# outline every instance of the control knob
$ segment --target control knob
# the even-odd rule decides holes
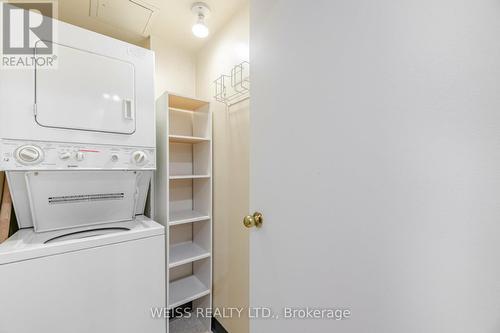
[[[43,159],[43,152],[40,147],[39,147],[35,145],[26,145],[19,147],[16,152],[15,156],[17,160],[18,161],[23,164],[36,164],[42,161]]]
[[[71,157],[71,153],[67,152],[61,152],[59,156],[61,160],[66,160],[70,158]]]
[[[135,151],[132,155],[132,160],[134,164],[138,165],[142,165],[146,163],[148,159],[146,153],[143,151]]]
[[[82,161],[84,160],[84,156],[83,152],[78,151],[77,153],[76,151],[75,158],[78,161]]]

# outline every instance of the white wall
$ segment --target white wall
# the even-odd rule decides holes
[[[197,55],[196,68],[196,92],[198,97],[212,101],[211,107],[214,112],[214,289],[213,297],[214,307],[247,307],[249,294],[249,272],[248,268],[249,258],[249,243],[248,232],[242,225],[242,217],[248,214],[249,172],[249,101],[231,107],[228,113],[224,105],[213,100],[213,81],[222,73],[228,74],[233,66],[249,58],[249,7],[247,6],[238,11],[232,18],[204,47]],[[248,318],[236,318],[217,318],[229,332],[248,333]]]
[[[163,92],[168,91],[188,96],[194,96],[196,83],[195,55],[191,52],[182,48],[152,36],[150,44],[150,48],[154,51],[156,56],[155,82],[155,95],[157,99]]]

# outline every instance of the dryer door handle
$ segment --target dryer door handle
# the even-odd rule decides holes
[[[134,114],[133,101],[130,99],[123,99],[123,108],[124,118],[128,120],[134,120]]]

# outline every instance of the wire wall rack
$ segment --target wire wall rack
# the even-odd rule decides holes
[[[249,62],[245,61],[233,66],[230,75],[221,74],[214,82],[214,87],[215,91],[214,98],[215,100],[224,104],[229,107],[250,98],[250,77]]]

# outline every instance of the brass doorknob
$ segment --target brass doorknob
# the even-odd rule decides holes
[[[259,228],[262,226],[263,222],[263,217],[261,213],[260,212],[256,212],[252,215],[248,215],[244,217],[243,224],[246,226],[244,227],[250,228],[255,227]]]

